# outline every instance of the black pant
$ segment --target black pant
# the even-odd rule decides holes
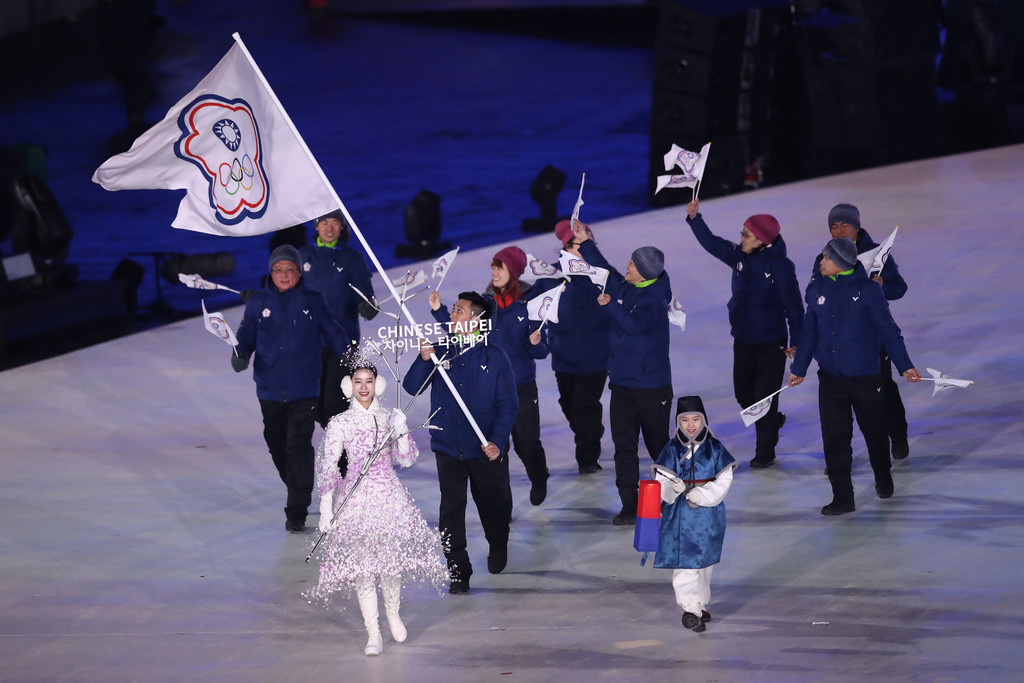
[[[884,404],[878,375],[868,375],[848,378],[830,375],[818,370],[819,388],[818,399],[824,455],[833,494],[833,503],[853,503],[854,497],[851,473],[852,463],[853,416],[856,416],[858,426],[864,437],[876,484],[883,487],[892,487],[889,443],[884,424]]]
[[[284,402],[260,400],[264,426],[264,437],[276,468],[288,491],[285,513],[288,521],[300,524],[305,522],[314,482],[314,449],[311,441],[314,429],[314,418],[317,398],[310,398]]]
[[[348,409],[350,402],[344,395],[340,387],[341,380],[348,374],[349,370],[331,348],[325,346],[321,351],[321,366],[320,394],[317,405],[316,420],[322,428],[326,429],[327,424],[332,417]]]
[[[453,580],[468,580],[473,572],[467,548],[465,517],[467,502],[466,480],[478,511],[485,536],[491,549],[507,548],[512,510],[512,497],[507,454],[503,454],[493,462],[485,457],[461,460],[440,452],[435,452],[440,493],[439,526],[442,536],[448,540],[445,553],[450,574]]]
[[[625,387],[611,384],[610,425],[615,451],[614,455],[616,484],[624,510],[634,515],[638,498],[639,468],[638,447],[641,432],[651,461],[656,461],[669,438],[673,395],[671,384],[655,389]]]
[[[897,384],[894,380],[892,364],[890,358],[883,348],[881,354],[881,372],[882,392],[885,408],[885,422],[887,433],[893,444],[898,444],[907,440],[908,426],[905,409]]]
[[[735,397],[741,408],[746,408],[781,388],[784,376],[786,356],[785,351],[785,339],[777,342],[762,344],[746,344],[734,343],[734,356],[733,379]],[[772,400],[769,413],[754,423],[756,435],[755,460],[769,464],[775,457],[775,449],[779,435],[778,394]]]
[[[589,375],[576,375],[564,372],[556,372],[555,376],[559,394],[559,404],[574,435],[576,450],[575,457],[579,467],[586,467],[597,464],[601,453],[601,441],[604,431],[602,397],[607,377],[607,370]]]
[[[540,438],[540,422],[538,392],[536,382],[531,382],[517,387],[519,408],[511,430],[511,439],[516,452],[523,464],[531,482],[544,482],[548,476],[545,453]]]

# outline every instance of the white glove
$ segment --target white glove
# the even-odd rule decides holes
[[[677,496],[685,491],[686,486],[685,481],[679,480],[671,483],[671,487],[673,491]]]
[[[394,411],[393,425],[395,437],[402,436],[408,433],[407,421],[407,417],[404,412],[396,408]]]
[[[321,497],[320,504],[320,517],[318,525],[319,532],[326,533],[333,529],[332,520],[334,515],[333,508],[333,491],[329,491]]]
[[[393,423],[394,434],[396,438],[396,446],[400,455],[408,455],[410,448],[410,438],[407,425],[407,418],[404,412],[396,408]]]

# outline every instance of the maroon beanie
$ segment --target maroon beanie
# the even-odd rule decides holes
[[[524,273],[527,263],[527,258],[525,252],[520,248],[516,246],[509,246],[501,250],[494,255],[494,260],[497,260],[504,264],[509,271],[512,278],[518,280]]]
[[[769,245],[777,238],[780,233],[780,226],[775,217],[769,214],[758,214],[750,217],[744,224],[754,235],[759,240],[764,244]]]
[[[572,241],[574,235],[572,229],[570,220],[561,220],[555,224],[555,236],[561,241],[564,246],[568,245],[570,241]]]

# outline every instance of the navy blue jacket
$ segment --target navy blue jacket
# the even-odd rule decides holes
[[[335,317],[355,340],[361,338],[358,311],[363,299],[351,289],[350,284],[357,288],[372,302],[374,294],[369,271],[364,258],[361,254],[343,243],[344,234],[333,248],[314,245],[303,246],[300,250],[302,274],[308,288],[322,293]]]
[[[537,345],[530,344],[529,335],[540,326],[540,322],[529,320],[525,297],[515,301],[506,309],[499,308],[492,293],[485,293],[484,298],[489,301],[492,307],[491,326],[487,344],[498,347],[506,353],[514,371],[516,386],[528,384],[536,381],[536,360],[545,358],[548,354],[548,346],[543,340]],[[432,311],[432,315],[436,321],[446,323],[450,321],[450,313],[445,305],[436,311]]]
[[[902,373],[913,367],[899,328],[891,316],[888,305],[878,284],[869,279],[862,265],[857,263],[853,273],[832,278],[819,276],[813,279],[807,288],[805,301],[807,306],[802,331],[795,358],[791,364],[791,373],[797,376],[805,377],[812,355],[821,370],[830,375],[848,377],[879,374],[880,344],[884,345],[898,371]]]
[[[591,239],[579,246],[580,253],[590,265],[610,270],[606,292],[611,295],[612,301],[604,307],[611,323],[609,334],[609,383],[625,387],[640,388],[660,388],[671,384],[671,368],[669,356],[669,330],[668,309],[671,299],[671,287],[667,273],[663,272],[652,284],[642,288],[626,282],[621,274],[607,262]]]
[[[566,276],[567,285],[560,298],[558,310],[558,323],[547,323],[544,328],[548,336],[552,371],[584,376],[607,371],[609,352],[609,320],[606,308],[596,302],[602,289],[584,275]],[[558,286],[562,283],[563,279],[545,278],[537,281],[530,293],[543,292]]]
[[[255,293],[247,300],[243,317],[237,332],[237,351],[240,356],[249,357],[255,352],[253,377],[257,387],[257,395],[259,399],[284,402],[318,396],[320,391],[321,359],[321,338],[340,356],[348,350],[351,339],[347,332],[335,319],[322,295],[306,287],[302,278],[295,287],[284,292],[279,292],[268,277],[267,288]]]
[[[890,255],[879,274],[883,281],[882,290],[887,301],[898,300],[904,296],[908,287],[901,275],[897,263]],[[855,241],[858,254],[862,254],[879,246],[862,227]],[[819,277],[819,265],[823,256],[819,253],[814,263],[812,274],[812,280]]]
[[[732,268],[732,296],[728,304],[731,333],[735,340],[742,344],[765,344],[787,339],[787,320],[789,345],[798,344],[804,311],[794,265],[788,257],[784,239],[779,235],[773,243],[750,253],[744,253],[740,245],[712,234],[702,217],[699,213],[695,218],[686,220],[701,246],[710,254]]]
[[[513,371],[507,356],[501,349],[489,344],[479,344],[456,356],[454,346],[448,349],[452,358],[447,363],[447,372],[487,440],[495,444],[503,453],[507,451],[511,429],[518,411],[518,398]],[[423,361],[418,355],[403,379],[403,387],[409,394],[415,394],[430,376],[431,412],[440,409],[431,422],[443,430],[431,430],[431,450],[449,455],[461,460],[485,457],[479,440],[439,372],[430,375],[434,365],[432,361]]]

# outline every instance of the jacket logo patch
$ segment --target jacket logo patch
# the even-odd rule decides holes
[[[482,365],[480,366],[483,371],[486,371],[487,369],[487,365]]]
[[[303,314],[309,316],[309,310],[307,309],[303,309]]]
[[[270,317],[271,313],[270,309],[269,308],[265,308],[262,312],[262,317],[266,318]]]
[[[336,266],[336,270],[339,272],[342,272],[344,269],[344,267],[342,267]]]
[[[311,263],[307,262],[303,264],[303,270],[307,272],[311,270]]]
[[[524,320],[524,317],[520,316],[517,316],[518,321],[520,321],[520,322]]]
[[[860,297],[858,296],[854,296],[856,297],[852,297],[852,300],[856,302],[857,301],[858,301]]]
[[[738,262],[736,266],[737,271],[741,272],[743,269],[743,264],[742,262]]]
[[[764,274],[765,278],[769,278],[771,277],[771,273],[769,272],[765,272]]]
[[[817,300],[817,304],[820,305],[824,305],[824,304],[826,300],[824,296],[820,296]]]

